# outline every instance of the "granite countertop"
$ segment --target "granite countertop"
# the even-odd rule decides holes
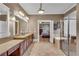
[[[7,42],[14,39],[12,38],[14,37],[7,37],[5,38],[0,38],[0,44]]]
[[[17,35],[13,37],[0,38],[0,54],[4,53],[5,52],[11,48],[15,46],[25,40],[14,40],[14,38],[19,39],[23,39],[33,34],[34,33],[27,33],[29,34],[21,35]]]
[[[11,48],[24,41],[22,40],[10,40],[10,41],[0,44],[0,54],[1,54],[7,51]]]
[[[29,36],[33,34],[34,33],[27,33],[29,34],[21,35],[17,35],[13,37],[16,39],[24,39]]]
[[[0,38],[0,45],[9,41],[16,39],[24,39],[30,35],[34,34],[32,33],[27,33],[29,34],[21,35],[17,35],[12,37]]]

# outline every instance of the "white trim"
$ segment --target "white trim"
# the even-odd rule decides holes
[[[52,26],[53,22],[50,20],[38,20],[37,23],[37,29],[38,27],[37,31],[38,30],[37,34],[38,32],[38,37],[37,41],[39,42],[40,41],[39,38],[40,40],[39,33],[39,26],[40,22],[50,22],[50,42],[53,43],[53,37],[52,39],[53,35],[52,37],[53,31]]]
[[[68,11],[77,5],[78,4],[73,4],[71,7],[64,11],[64,13],[68,12]]]
[[[7,18],[8,30],[8,34],[6,35],[10,36],[10,23],[9,25],[10,21],[10,7],[9,9],[6,5],[2,4],[6,9],[7,7]]]
[[[9,8],[5,5],[2,3],[0,3],[0,6],[3,6],[1,7],[5,9],[7,13],[6,12],[7,17],[6,21],[7,25],[7,29],[6,30],[8,31],[0,33],[0,38],[2,38],[10,36],[10,29],[9,28],[10,24],[9,26],[10,16],[10,10],[9,12],[10,8]]]
[[[55,21],[51,20],[50,25],[50,42],[53,43],[54,33],[54,22]]]
[[[0,7],[1,5],[4,9],[5,7],[7,11],[9,8],[5,5],[2,3],[0,3]]]
[[[22,20],[24,20],[27,24],[28,20],[27,19],[19,14],[18,11],[14,11],[14,15],[18,17]]]

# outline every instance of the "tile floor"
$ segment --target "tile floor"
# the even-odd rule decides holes
[[[35,43],[31,44],[31,45],[24,54],[23,56],[65,56],[65,54],[60,50],[55,48],[54,45],[48,42],[37,42],[39,43]]]
[[[76,56],[76,43],[73,42],[72,44],[70,40],[69,47],[69,55],[72,56]],[[63,41],[62,44],[62,49],[65,54],[68,55],[68,41]]]

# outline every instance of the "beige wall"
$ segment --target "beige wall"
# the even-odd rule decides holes
[[[40,15],[42,16],[36,15],[30,15],[30,19],[28,25],[29,23],[29,32],[34,32],[35,39],[37,39],[37,20],[52,20],[56,21],[59,20],[63,20],[63,15]]]
[[[21,33],[27,33],[28,29],[27,28],[27,23],[25,21],[21,20],[19,20],[20,26],[19,24],[20,32]]]

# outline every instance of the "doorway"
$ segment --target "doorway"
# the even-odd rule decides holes
[[[17,20],[15,23],[15,35],[19,35],[20,31],[19,25],[19,21]]]
[[[39,41],[44,41],[44,42],[47,41],[47,42],[53,43],[53,38],[54,38],[54,35],[53,35],[55,33],[53,32],[55,30],[53,29],[53,20],[39,20],[37,21],[37,29],[38,29],[37,35],[38,34],[38,39],[37,40],[38,40],[38,43]],[[41,39],[41,38],[45,38],[45,39]],[[47,29],[44,28],[45,26]],[[41,28],[41,27],[43,27]],[[43,29],[42,28],[43,28]]]
[[[50,40],[50,22],[41,22],[39,25],[39,33],[40,41],[45,42],[49,42]]]

